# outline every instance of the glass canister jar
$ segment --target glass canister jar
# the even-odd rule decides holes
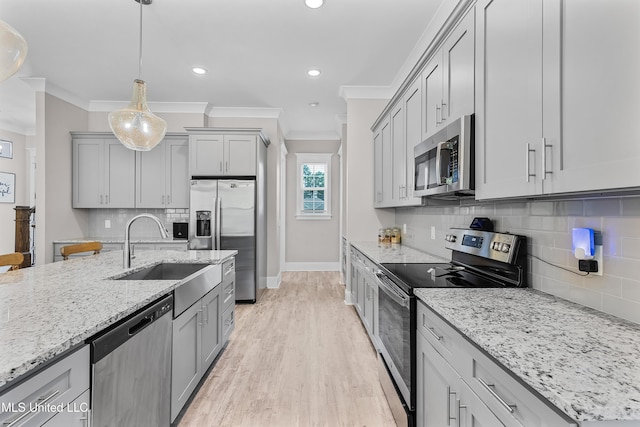
[[[391,243],[393,243],[397,244],[401,243],[401,231],[399,227],[395,227],[392,229],[391,236]]]
[[[392,233],[392,228],[386,228],[385,231],[385,243],[391,243]]]
[[[384,228],[380,228],[378,231],[378,243],[385,243],[385,230]]]

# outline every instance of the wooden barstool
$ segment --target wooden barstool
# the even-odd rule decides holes
[[[24,262],[24,258],[23,254],[18,252],[0,255],[0,266],[6,266],[8,265],[12,267],[8,271],[19,269],[21,264]]]
[[[84,243],[76,244],[64,246],[60,248],[60,252],[64,260],[67,260],[71,254],[93,251],[93,254],[99,254],[103,246],[101,242],[88,242]]]

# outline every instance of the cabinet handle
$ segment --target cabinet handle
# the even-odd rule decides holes
[[[163,196],[165,195],[161,196],[161,204],[164,205],[165,205],[165,196]]]
[[[436,104],[435,117],[436,125],[438,125],[442,122],[438,120],[438,111],[440,111],[441,107],[439,104]]]
[[[105,204],[107,204],[108,206],[109,202],[109,195],[105,195]]]
[[[83,421],[83,425],[87,427],[90,427],[90,410],[86,410],[88,411],[83,412],[83,415],[79,420]]]
[[[450,405],[451,399],[451,395],[456,395],[456,392],[452,392],[450,386],[447,386],[447,426],[448,426],[452,425],[450,423],[452,419],[456,419],[451,417],[451,409]]]
[[[531,174],[530,171],[530,163],[529,156],[530,158],[530,153],[533,152],[535,153],[535,149],[531,149],[530,145],[528,142],[526,145],[526,171],[525,169],[526,177],[526,182],[530,182],[530,178],[536,176],[535,174]]]
[[[167,204],[171,204],[171,195],[167,195]]]
[[[542,138],[542,157],[541,161],[542,165],[542,175],[541,180],[545,180],[547,174],[552,174],[552,171],[547,171],[546,166],[546,154],[547,148],[549,148],[553,146],[550,144],[546,144],[546,139]]]
[[[220,161],[219,164],[219,171],[222,172],[223,172],[222,161]]]
[[[229,170],[229,163],[227,160],[225,163],[225,172],[228,172]]]
[[[36,400],[37,404],[28,411],[22,414],[16,419],[3,422],[6,427],[12,427],[17,425],[23,420],[27,417],[34,413],[38,411],[38,406],[46,403],[52,399],[60,393],[59,389],[52,392],[52,393],[45,397],[41,397]],[[33,405],[29,405],[30,407]]]
[[[100,203],[102,206],[103,202],[103,195],[100,195]]]
[[[201,309],[197,311],[197,315],[200,319],[198,323],[199,326],[202,327],[203,327],[203,320],[202,322],[203,314],[203,310]]]
[[[442,340],[443,336],[441,336],[437,335],[434,329],[435,328],[426,327],[427,331],[437,340],[439,341]]]
[[[447,104],[443,101],[441,101],[441,107],[442,105],[441,114],[441,121],[444,122],[445,120],[445,108]]]
[[[205,318],[204,323],[207,324],[209,323],[208,308],[208,304],[203,306],[203,310]]]
[[[517,405],[511,405],[509,404],[493,390],[494,384],[489,384],[485,382],[481,377],[477,377],[478,382],[506,409],[509,413],[513,413]]]
[[[465,405],[461,405],[461,401],[460,399],[456,399],[457,411],[457,427],[460,427],[461,423],[460,424],[461,416],[461,409],[465,409],[468,407]]]

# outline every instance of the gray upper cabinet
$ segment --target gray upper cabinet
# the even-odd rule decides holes
[[[378,128],[374,132],[374,136],[373,140],[374,146],[374,207],[385,207],[390,204],[391,198],[392,153],[390,120],[388,116],[380,123]]]
[[[157,147],[150,151],[137,153],[136,160],[136,208],[189,208],[188,138],[184,135],[166,137]]]
[[[640,186],[640,174],[634,172],[640,159],[640,146],[632,142],[640,139],[640,128],[637,124],[637,113],[640,109],[640,97],[629,95],[640,93],[640,60],[637,54],[640,49],[640,3],[632,0],[621,0],[604,3],[593,0],[566,0],[558,2],[518,0],[480,0],[476,6],[476,62],[476,151],[477,155],[476,198],[484,199],[621,189]]]
[[[450,121],[474,112],[475,45],[474,18],[474,12],[472,8],[467,14],[445,39],[441,47],[435,53],[427,63],[422,72],[422,107],[423,127],[422,139],[426,138]]]
[[[133,184],[135,180],[135,152],[124,147],[112,134],[80,133],[73,132],[73,163],[72,196],[74,208],[133,208],[135,204],[135,188]]]
[[[253,135],[210,133],[212,134],[198,134],[190,135],[189,141],[190,171],[191,176],[256,176],[257,138]]]

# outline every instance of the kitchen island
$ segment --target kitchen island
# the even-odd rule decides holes
[[[67,351],[81,344],[88,338],[160,297],[174,291],[180,280],[113,280],[128,274],[162,262],[219,264],[235,256],[236,250],[220,251],[138,251],[132,263],[132,269],[123,269],[123,251],[116,251],[4,273],[0,278],[0,391],[10,387],[16,379],[38,369]]]

